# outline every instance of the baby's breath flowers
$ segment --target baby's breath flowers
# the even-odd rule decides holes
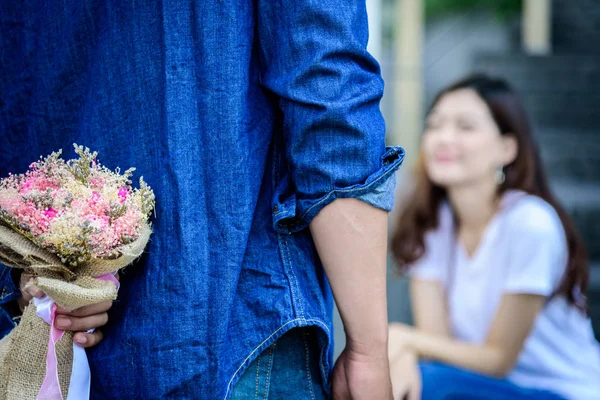
[[[57,255],[66,267],[75,267],[96,258],[119,257],[119,248],[136,240],[143,226],[147,225],[155,204],[155,198],[153,192],[143,179],[139,178],[139,188],[133,188],[131,179],[135,168],[131,168],[122,173],[118,168],[113,172],[96,161],[98,153],[74,144],[75,150],[79,158],[66,161],[61,158],[61,150],[31,164],[28,171],[23,174],[12,174],[0,180],[0,222],[11,227],[41,247]]]

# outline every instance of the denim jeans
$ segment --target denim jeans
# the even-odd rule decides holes
[[[419,366],[422,378],[422,400],[476,400],[480,399],[499,400],[564,400],[561,396],[547,391],[525,388],[516,385],[505,379],[500,379],[486,376],[443,364],[432,362],[421,362]]]
[[[297,328],[291,330],[263,352],[259,356],[248,368],[234,387],[231,400],[286,400],[290,399],[307,400],[327,399],[319,369],[319,348],[314,330],[310,328]]]

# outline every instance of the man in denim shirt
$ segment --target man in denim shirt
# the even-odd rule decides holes
[[[70,158],[73,141],[99,151],[102,163],[112,168],[134,166],[155,191],[157,206],[153,234],[145,255],[121,276],[122,290],[102,331],[105,339],[89,351],[92,380],[92,399],[173,399],[325,398],[333,391],[343,398],[389,399],[385,286],[387,211],[392,208],[393,177],[404,156],[400,148],[384,148],[384,123],[378,107],[384,88],[377,63],[365,50],[368,34],[364,1],[298,0],[136,2],[85,0],[67,3],[33,0],[26,2],[3,2],[0,6],[0,175],[23,172],[33,159],[62,147]],[[347,334],[347,345],[332,373],[332,286]],[[15,301],[20,293],[7,269],[1,269],[4,331],[12,322]],[[99,338],[88,336],[93,345]]]

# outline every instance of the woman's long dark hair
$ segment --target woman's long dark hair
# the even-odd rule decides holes
[[[517,94],[505,80],[478,74],[466,78],[456,83],[439,93],[432,104],[432,109],[444,95],[462,89],[473,89],[487,105],[502,135],[513,135],[518,143],[518,153],[515,160],[504,168],[506,179],[498,188],[499,195],[510,189],[516,189],[540,197],[553,206],[561,220],[566,236],[568,251],[568,260],[563,278],[554,294],[565,295],[569,302],[585,310],[586,305],[577,297],[577,293],[586,294],[589,277],[587,253],[570,217],[558,203],[551,192],[541,162],[539,154],[532,138],[530,125],[524,108]],[[427,231],[438,228],[438,210],[442,202],[446,197],[446,190],[434,184],[426,174],[423,157],[419,157],[416,167],[416,183],[415,190],[402,212],[393,237],[391,247],[400,271],[405,271],[407,267],[422,257],[425,251],[424,237]]]

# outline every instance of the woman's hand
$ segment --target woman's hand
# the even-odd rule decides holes
[[[412,347],[412,341],[415,331],[413,327],[400,323],[391,323],[389,326],[389,336],[388,355],[390,362],[390,367],[394,400],[419,400],[421,395],[421,377],[418,365],[418,356]]]
[[[108,321],[108,316],[107,311],[112,307],[112,301],[108,301],[86,306],[70,311],[57,307],[55,325],[58,329],[75,332],[73,340],[81,346],[86,348],[95,346],[102,341],[103,337],[102,332],[96,329],[105,325]],[[23,296],[17,300],[21,313],[33,298],[40,298],[44,296],[43,292],[33,284],[33,278],[31,274],[23,273],[20,279],[20,289]],[[86,332],[92,329],[96,330],[91,333]],[[118,273],[116,277],[118,280]]]
[[[413,351],[406,350],[396,358],[390,360],[390,368],[394,400],[420,400],[422,387],[421,376],[418,364],[418,359]]]
[[[412,344],[415,333],[415,329],[408,325],[400,323],[390,323],[388,329],[389,335],[388,352],[388,356],[391,360],[395,358],[399,355],[407,351],[413,351]]]

